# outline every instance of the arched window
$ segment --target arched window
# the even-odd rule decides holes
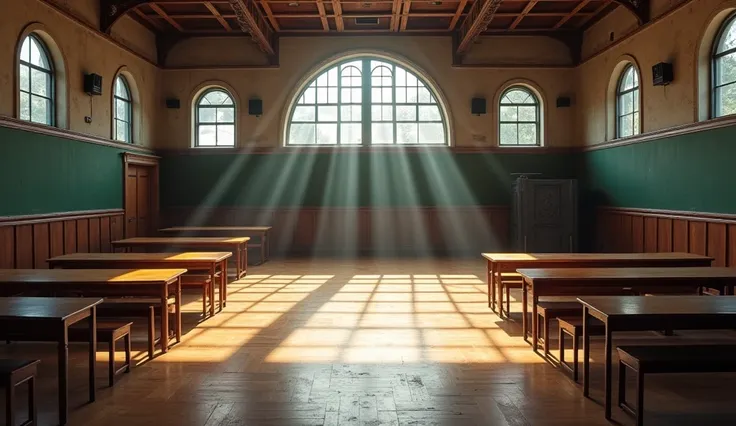
[[[736,24],[736,13],[726,20],[717,38],[713,55],[713,113],[714,117],[718,117],[736,113]]]
[[[639,78],[637,70],[633,64],[628,64],[624,69],[618,82],[616,94],[616,137],[623,138],[640,134],[640,120],[639,107],[640,103]]]
[[[292,145],[444,145],[448,144],[446,117],[437,96],[428,84],[411,71],[384,59],[366,57],[344,61],[322,72],[308,84],[298,96],[289,115],[286,132],[286,145]]]
[[[122,75],[118,75],[115,80],[114,91],[114,109],[113,113],[114,133],[114,138],[119,141],[132,143],[132,101],[131,92],[127,81]]]
[[[506,146],[532,146],[541,144],[541,110],[539,100],[531,90],[522,86],[512,86],[502,94],[500,101],[499,126],[499,144]]]
[[[233,99],[229,93],[223,89],[219,88],[212,88],[203,92],[196,101],[195,106],[195,146],[202,147],[218,147],[227,146],[231,147],[235,146],[235,116],[236,108]]]
[[[19,118],[24,120],[47,125],[54,125],[54,97],[55,93],[53,64],[47,49],[41,39],[34,34],[30,34],[24,40],[21,46],[19,61]]]

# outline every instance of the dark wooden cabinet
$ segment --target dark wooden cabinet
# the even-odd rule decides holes
[[[577,251],[578,234],[577,181],[568,179],[532,179],[520,176],[513,184],[513,193],[511,225],[512,249],[518,252],[533,252],[542,253],[565,252],[573,252]]]

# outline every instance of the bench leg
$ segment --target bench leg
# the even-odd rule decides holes
[[[636,413],[637,423],[638,426],[643,426],[644,408],[644,376],[643,371],[640,367],[637,373],[638,373],[637,388],[638,392],[637,397],[637,409]]]
[[[111,388],[114,384],[115,368],[115,341],[112,337],[108,343],[109,353],[109,364],[108,369],[109,367],[108,376],[109,385]]]
[[[203,314],[203,318],[207,318],[207,300],[208,286],[206,282],[205,282],[202,287],[202,300],[203,300],[202,304]]]
[[[619,407],[623,407],[626,403],[626,366],[619,360],[619,374],[618,383],[619,387],[618,391],[618,403]]]
[[[579,336],[575,335],[574,337],[573,335],[573,362],[572,360],[573,379],[576,383],[578,380],[578,362],[579,340]]]
[[[6,391],[6,425],[15,425],[14,407],[15,407],[14,399],[15,395],[15,387],[13,382],[10,379],[7,384]]]
[[[545,317],[542,318],[543,323],[544,343],[543,349],[544,351],[544,355],[547,359],[549,356],[549,329],[550,323],[549,318],[545,316]]]
[[[125,353],[126,367],[125,373],[129,373],[131,368],[131,351],[132,353],[131,334],[129,333],[124,336]]]
[[[29,426],[37,426],[37,407],[36,400],[35,379],[35,375],[29,378],[28,383],[28,410]]]
[[[148,347],[149,359],[153,359],[154,355],[155,331],[155,310],[153,306],[149,306],[148,327]]]
[[[558,332],[558,338],[559,354],[558,358],[561,366],[564,365],[565,361],[565,350],[564,333],[562,327],[559,327]]]
[[[510,309],[510,287],[506,286],[506,316],[509,318],[511,318]]]

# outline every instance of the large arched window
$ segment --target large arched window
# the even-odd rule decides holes
[[[228,92],[221,88],[211,88],[203,92],[197,99],[195,103],[195,112],[194,116],[195,120],[195,146],[202,147],[218,147],[227,146],[231,147],[235,146],[235,125],[236,107],[232,97]]]
[[[714,117],[718,117],[736,113],[736,24],[736,13],[727,19],[721,29],[715,44],[713,56],[713,113]]]
[[[502,95],[500,101],[499,124],[499,145],[514,146],[518,145],[527,146],[541,144],[541,110],[539,100],[531,90],[523,86],[514,86],[507,89]]]
[[[448,145],[447,121],[437,96],[428,84],[411,71],[384,59],[366,57],[344,61],[322,72],[308,84],[298,96],[290,112],[286,132],[286,145]]]
[[[638,72],[636,68],[633,64],[629,64],[624,69],[618,82],[616,94],[616,137],[623,138],[640,134],[640,120],[639,107],[640,103],[639,78]]]
[[[46,47],[39,37],[34,34],[30,34],[24,40],[21,46],[19,61],[19,118],[24,120],[47,125],[54,125],[54,100],[55,92],[53,63]]]
[[[113,97],[114,101],[113,110],[114,137],[116,140],[125,142],[132,143],[132,97],[128,82],[122,75],[118,75],[115,80]]]

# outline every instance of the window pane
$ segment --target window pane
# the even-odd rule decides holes
[[[324,122],[328,121],[331,122],[336,122],[338,118],[337,106],[319,106],[318,109],[318,118],[317,116],[319,122]]]
[[[438,106],[425,106],[423,105],[418,107],[419,115],[419,121],[441,121],[441,117]]]
[[[337,124],[317,124],[317,144],[324,144],[333,145],[337,144]]]
[[[403,144],[408,143],[416,144],[418,141],[418,132],[417,123],[397,123],[397,143]]]
[[[718,102],[716,106],[716,110],[717,116],[723,116],[732,114],[736,113],[736,84],[730,84],[730,85],[719,88],[716,91],[716,98]]]
[[[30,95],[26,93],[20,93],[20,118],[23,120],[30,120]]]
[[[328,89],[325,87],[318,87],[317,90],[317,103],[320,104],[324,104],[328,103]]]
[[[639,111],[639,91],[638,89],[632,92],[633,98],[633,111]]]
[[[115,101],[115,118],[125,121],[129,121],[127,103],[124,101],[117,99]]]
[[[371,135],[373,144],[393,144],[394,140],[393,135],[393,123],[373,123],[371,126]]]
[[[719,58],[717,61],[718,72],[716,74],[718,78],[716,84],[718,85],[722,85],[736,81],[736,53],[733,53],[726,56]]]
[[[380,88],[375,88],[375,87],[371,89],[371,99],[372,103],[380,103],[384,102],[382,98],[382,93]]]
[[[393,121],[393,107],[388,105],[383,105],[381,108],[382,112],[381,119],[383,121]]]
[[[338,103],[338,90],[335,86],[335,88],[330,87],[332,88],[328,88],[328,102],[331,103]]]
[[[123,123],[117,120],[115,120],[116,128],[116,140],[121,141],[127,141],[125,127]]]
[[[307,88],[303,96],[303,103],[310,104],[314,104],[316,101],[316,89],[311,87]]]
[[[395,92],[396,94],[396,102],[399,103],[406,103],[407,101],[406,89],[404,88],[396,88]]]
[[[297,106],[294,111],[294,113],[292,117],[292,121],[303,121],[312,122],[316,120],[315,107],[311,106]]]
[[[413,106],[406,106],[400,105],[396,107],[397,121],[416,121],[417,117],[417,107],[412,105]]]
[[[340,144],[360,144],[362,141],[362,125],[359,123],[351,123],[347,124],[340,124]]]
[[[512,106],[500,106],[500,113],[501,121],[518,121],[518,107]]]
[[[47,124],[51,124],[50,115],[50,106],[47,99],[40,97],[32,95],[31,98],[31,121],[37,123]]]
[[[383,88],[382,90],[381,88],[382,94],[382,102],[387,103],[393,102],[392,88]]]
[[[345,106],[341,106],[341,121],[361,121],[361,107],[357,105],[347,105]]]
[[[625,115],[620,118],[620,132],[619,137],[627,137],[631,136],[633,131],[632,126],[633,125],[632,120],[632,115]]]
[[[314,144],[316,141],[315,128],[315,124],[309,124],[293,123],[290,127],[289,144]]]
[[[234,139],[234,125],[217,125],[217,146],[235,146]]]
[[[718,47],[717,52],[723,52],[732,49],[736,46],[736,30],[734,27],[734,21],[732,20],[728,23],[728,27],[724,31],[723,35],[720,41]]]
[[[634,115],[633,113],[633,134],[637,136],[640,132],[640,118],[639,113],[635,113]]]
[[[198,146],[216,146],[216,126],[212,125],[200,125],[198,133]]]
[[[224,122],[227,123],[231,123],[235,121],[234,113],[235,109],[233,108],[217,108],[217,121],[220,123]]]
[[[201,102],[202,104],[217,105],[232,105],[233,103],[231,99],[228,94],[220,90],[215,90],[207,93]]]
[[[30,54],[31,52],[31,64],[49,70],[50,68],[46,55],[39,44],[36,40],[32,38],[31,49]]]
[[[422,87],[418,89],[418,102],[421,103],[430,103],[431,101],[430,93],[428,89],[424,87]]]
[[[621,95],[619,99],[620,104],[619,108],[620,114],[628,114],[633,112],[633,93],[626,93],[628,94]]]
[[[405,90],[407,91],[406,100],[407,103],[417,103],[418,96],[417,91],[418,89],[415,87],[409,87]]]
[[[215,123],[216,121],[216,109],[214,108],[200,108],[199,111],[199,122],[204,123]]]
[[[21,90],[28,92],[30,91],[30,68],[24,65],[20,65],[20,71],[19,86]]]
[[[537,145],[537,128],[536,124],[518,124],[518,139],[520,145]]]
[[[514,145],[518,144],[517,131],[517,124],[500,124],[500,145]]]
[[[24,39],[21,49],[20,55],[20,59],[27,62],[30,62],[30,50],[31,38],[32,37],[28,36]]]
[[[418,126],[419,133],[418,136],[418,142],[424,144],[445,144],[444,131],[444,126],[440,123],[419,123]]]
[[[523,106],[518,108],[519,121],[536,122],[537,118],[537,113],[536,115],[537,108],[534,106]]]
[[[35,94],[47,97],[49,96],[49,89],[50,75],[44,72],[35,69],[31,69],[31,92]]]

